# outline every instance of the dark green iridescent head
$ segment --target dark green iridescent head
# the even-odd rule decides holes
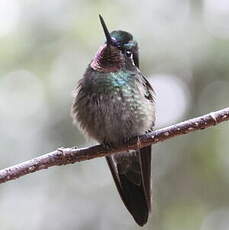
[[[115,45],[120,48],[123,52],[127,52],[127,56],[129,51],[130,52],[129,55],[131,55],[130,53],[134,54],[133,55],[133,60],[136,66],[139,67],[138,52],[138,45],[137,43],[133,38],[132,34],[129,33],[125,31],[119,30],[115,30],[110,33],[110,35]]]
[[[114,47],[120,51],[120,53],[123,57],[125,59],[128,61],[128,59],[132,59],[135,66],[139,67],[138,52],[138,46],[137,42],[133,39],[133,36],[129,33],[125,31],[120,30],[116,30],[110,33],[109,32],[105,23],[101,15],[99,15],[100,19],[106,38],[106,43],[107,47],[110,46]]]
[[[114,44],[122,49],[127,49],[132,50],[130,49],[136,48],[137,44],[137,42],[133,40],[133,36],[129,33],[125,31],[119,30],[115,30],[110,33],[110,35]]]

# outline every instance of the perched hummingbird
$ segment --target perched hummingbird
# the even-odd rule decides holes
[[[90,136],[102,144],[116,146],[125,142],[130,138],[141,135],[154,128],[155,116],[155,110],[154,91],[150,84],[139,69],[138,49],[138,45],[131,34],[127,32],[119,30],[109,33],[101,14],[99,16],[106,38],[106,42],[100,47],[95,56],[90,63],[76,90],[76,94],[72,106],[72,116],[74,121],[78,121],[82,129]],[[137,223],[142,227],[147,221],[151,206],[151,146],[134,151],[124,152],[107,156],[106,159],[118,190],[123,202]]]

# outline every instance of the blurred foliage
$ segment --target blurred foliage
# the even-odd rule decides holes
[[[85,138],[77,128],[73,127],[69,112],[72,99],[71,93],[99,46],[105,41],[98,18],[99,12],[103,15],[110,29],[122,29],[132,32],[140,45],[141,69],[149,78],[157,93],[157,127],[164,126],[228,106],[229,90],[229,2],[225,0],[179,0],[143,1],[140,5],[138,1],[67,0],[43,1],[35,0],[0,0],[0,133],[1,157],[0,166],[3,168],[53,150],[61,146],[85,146],[93,143]],[[228,143],[229,127],[227,122],[219,126],[185,136],[175,138],[166,142],[153,146],[153,213],[148,225],[142,229],[168,230],[209,230],[214,229],[225,230],[229,228],[229,166]],[[79,229],[134,229],[138,228],[121,202],[104,159],[96,159],[90,161],[48,169],[1,185],[0,196],[0,228],[6,230],[29,229],[33,230],[48,229]]]

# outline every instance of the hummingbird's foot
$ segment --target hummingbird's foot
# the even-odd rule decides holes
[[[152,132],[154,130],[153,126],[152,128],[148,130],[145,132],[146,134]]]
[[[113,145],[112,144],[105,141],[101,143],[102,147],[106,150],[109,150],[113,148]]]
[[[130,142],[133,138],[134,137],[125,137],[123,140],[123,144],[129,144]]]

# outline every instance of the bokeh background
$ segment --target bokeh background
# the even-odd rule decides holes
[[[69,111],[72,99],[71,92],[98,48],[105,40],[98,18],[99,12],[103,15],[110,30],[121,29],[132,32],[139,43],[141,70],[147,75],[157,94],[157,128],[165,126],[228,106],[229,94],[229,0],[166,0],[130,1],[114,0],[110,1],[100,0],[51,0],[47,1],[35,0],[0,0],[0,167],[3,168],[33,158],[62,146],[86,146],[94,144],[92,140],[85,139],[79,130],[73,126]],[[173,139],[153,146],[153,213],[148,225],[142,229],[167,230],[229,230],[229,124],[225,123],[216,127]],[[104,159],[96,159],[90,161],[44,170],[1,185],[0,190],[0,230],[40,229],[59,230],[86,230],[139,229],[122,204]]]

